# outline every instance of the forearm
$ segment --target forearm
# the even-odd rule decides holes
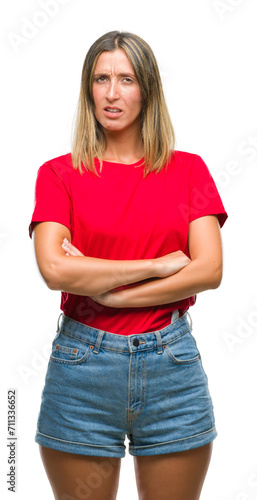
[[[180,250],[156,258],[132,260],[113,260],[84,256],[80,250],[70,243],[70,239],[71,235],[67,227],[60,224],[52,222],[43,222],[36,225],[34,229],[34,241],[36,258],[39,270],[48,287],[53,290],[61,290],[68,293],[85,296],[93,296],[107,293],[112,290],[120,287],[146,281],[152,278],[161,278],[172,275],[188,264],[190,259]]]
[[[51,263],[48,270],[48,276],[44,276],[49,288],[83,296],[87,296],[104,293],[117,287],[141,281],[154,276],[154,267],[151,259],[131,260],[112,260],[81,256],[71,257],[61,256]]]
[[[217,288],[221,282],[222,272],[221,268],[212,267],[209,262],[204,262],[201,260],[196,259],[189,264],[174,275],[160,279],[154,279],[142,284],[139,284],[134,287],[116,292],[110,293],[109,304],[111,306],[120,308],[125,307],[145,307],[166,304],[179,301],[192,296],[205,290]]]

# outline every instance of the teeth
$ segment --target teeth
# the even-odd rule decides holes
[[[111,112],[113,112],[116,113],[121,111],[118,109],[114,109],[106,108],[106,111]]]

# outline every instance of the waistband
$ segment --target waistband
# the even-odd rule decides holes
[[[143,333],[139,333],[128,335],[127,336],[109,332],[86,325],[66,316],[62,312],[58,319],[57,331],[80,340],[91,345],[94,353],[98,354],[100,347],[114,351],[133,353],[133,352],[157,349],[158,354],[162,354],[164,346],[171,342],[188,331],[192,329],[192,320],[188,310],[179,318],[179,310],[173,311],[171,323],[162,329],[151,332]]]

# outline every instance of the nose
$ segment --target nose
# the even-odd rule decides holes
[[[119,95],[118,82],[115,81],[115,79],[110,79],[106,94],[107,99],[111,102],[119,98]]]

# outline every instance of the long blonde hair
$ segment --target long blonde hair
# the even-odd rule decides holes
[[[94,162],[94,157],[100,161],[100,172],[102,168],[102,158],[106,145],[106,139],[102,126],[96,119],[94,113],[94,104],[92,91],[94,72],[98,58],[102,52],[120,49],[124,50],[133,68],[142,93],[143,105],[141,116],[141,130],[144,153],[144,176],[155,169],[158,173],[168,162],[175,147],[175,135],[164,96],[160,74],[155,57],[149,45],[137,35],[126,32],[113,31],[107,33],[96,40],[90,48],[85,58],[82,71],[80,93],[78,102],[75,126],[73,134],[71,155],[73,167],[83,173],[83,167],[98,175]]]

